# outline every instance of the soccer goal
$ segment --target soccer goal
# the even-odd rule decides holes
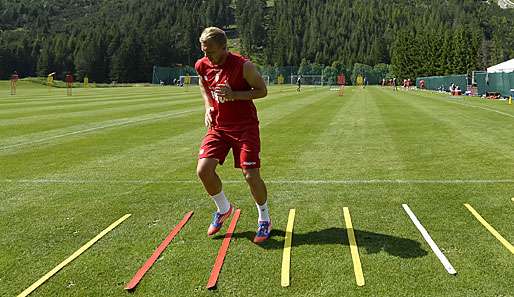
[[[322,86],[324,85],[323,76],[324,75],[301,75],[301,84],[304,85]],[[300,75],[292,75],[290,76],[291,84],[297,84],[297,80]]]
[[[180,76],[179,79],[179,83],[181,86],[184,85],[199,85],[199,76]]]

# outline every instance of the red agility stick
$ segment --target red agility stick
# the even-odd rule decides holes
[[[125,287],[126,290],[133,290],[137,285],[144,275],[156,261],[160,255],[166,248],[169,244],[191,217],[194,211],[189,211],[184,217],[175,227],[165,239],[158,247],[151,256],[137,272],[131,280]]]
[[[240,215],[240,209],[237,209],[234,214],[224,239],[220,248],[212,271],[207,285],[207,289],[212,289],[216,287],[217,282],[219,274],[221,270],[226,253],[228,249],[233,232],[235,228]]]

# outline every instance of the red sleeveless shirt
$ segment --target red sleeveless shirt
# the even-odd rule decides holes
[[[254,104],[252,100],[247,100],[225,101],[225,99],[216,95],[214,91],[218,84],[228,84],[233,91],[247,91],[252,89],[243,76],[243,66],[247,59],[239,55],[229,52],[226,61],[221,65],[214,65],[206,56],[200,59],[195,63],[195,68],[199,76],[201,76],[204,88],[214,109],[212,113],[213,120],[212,124],[212,128],[219,130],[230,131],[238,131],[246,129],[249,126],[258,126],[258,121],[257,112]]]

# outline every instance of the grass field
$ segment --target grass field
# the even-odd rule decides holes
[[[306,88],[299,94],[292,88],[271,88],[268,97],[256,102],[261,123],[262,156],[262,175],[268,186],[274,231],[268,243],[258,246],[251,242],[256,228],[257,212],[240,172],[233,168],[232,157],[218,170],[229,198],[242,212],[221,273],[217,290],[213,292],[204,289],[223,237],[207,238],[206,231],[215,207],[195,176],[197,151],[204,132],[202,102],[197,88],[183,89],[168,87],[143,87],[100,89],[76,89],[72,97],[65,97],[65,89],[54,89],[50,92],[44,87],[21,82],[16,96],[9,96],[8,82],[0,82],[0,296],[12,296],[20,293],[125,213],[133,215],[36,290],[30,296],[510,296],[514,296],[514,255],[484,228],[462,204],[469,203],[511,244],[514,238],[514,105],[476,99],[450,98],[445,95],[414,91],[395,91],[376,87],[347,89],[343,98],[327,88]],[[131,295],[122,288],[187,211],[195,211],[190,221],[173,241]],[[291,266],[291,287],[280,287],[281,258],[288,212],[292,207],[296,209]],[[458,272],[455,277],[448,274],[401,207],[402,202],[409,205]],[[343,214],[343,206],[350,209],[366,284],[357,288]]]

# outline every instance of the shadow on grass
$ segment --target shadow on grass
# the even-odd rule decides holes
[[[386,252],[392,256],[404,258],[414,258],[426,256],[429,253],[423,249],[418,241],[389,235],[358,230],[354,230],[358,247],[364,248],[368,254],[378,253],[382,251]],[[307,232],[308,233],[293,233],[292,240],[292,246],[334,244],[349,245],[347,233],[347,230],[342,228],[329,228],[323,230]],[[283,249],[284,243],[285,231],[273,229],[269,240],[259,246],[265,249]],[[244,237],[252,242],[255,232],[247,231],[233,234],[233,238],[239,239]],[[219,240],[223,239],[225,235],[220,235],[213,238]]]

